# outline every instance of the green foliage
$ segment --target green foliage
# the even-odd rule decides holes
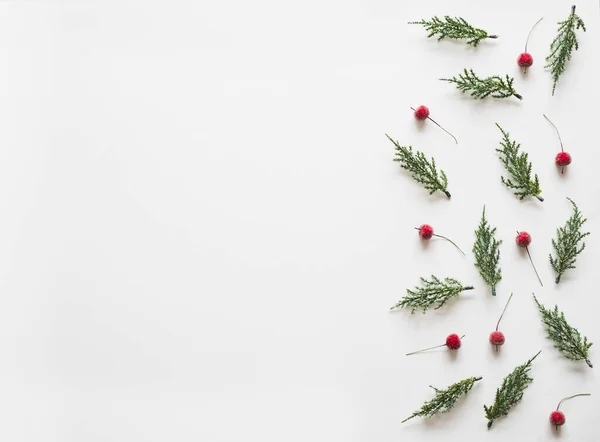
[[[502,279],[501,270],[498,263],[499,263],[500,254],[499,247],[502,241],[495,238],[496,228],[489,225],[485,216],[485,206],[484,206],[481,220],[477,230],[475,231],[476,239],[473,247],[473,251],[475,256],[475,265],[486,284],[491,287],[493,296],[496,296],[496,285]]]
[[[406,147],[401,145],[386,134],[388,138],[395,146],[395,156],[394,161],[399,162],[402,168],[412,173],[413,179],[419,183],[423,184],[426,189],[432,194],[437,191],[442,191],[449,199],[451,196],[447,189],[448,181],[445,172],[442,170],[438,173],[433,157],[430,162],[421,151],[413,152],[412,146]]]
[[[440,80],[456,84],[457,88],[463,92],[470,92],[472,97],[482,99],[490,96],[494,98],[507,98],[514,96],[521,100],[522,96],[516,92],[513,86],[514,79],[507,75],[503,78],[497,75],[485,78],[479,78],[472,69],[468,70],[464,68],[464,72],[458,75],[458,79],[455,75],[450,79],[441,78]]]
[[[487,38],[494,39],[498,37],[495,35],[489,35],[485,30],[476,28],[471,25],[463,18],[446,16],[442,19],[435,16],[429,21],[421,20],[417,22],[409,22],[409,24],[417,24],[422,25],[429,33],[428,38],[438,35],[438,41],[444,38],[463,40],[467,40],[466,43],[475,47],[483,40]]]
[[[559,312],[557,304],[553,310],[545,308],[537,299],[534,294],[534,299],[542,316],[542,321],[546,328],[548,334],[548,338],[554,342],[554,345],[567,359],[577,361],[584,360],[591,369],[593,365],[588,358],[588,352],[593,343],[588,341],[587,337],[582,337],[579,331],[568,323],[563,312]]]
[[[557,237],[551,241],[556,254],[556,258],[549,254],[549,259],[552,267],[557,275],[555,281],[558,284],[565,271],[571,269],[575,268],[576,257],[585,249],[585,242],[581,242],[591,232],[582,232],[581,229],[587,218],[583,218],[581,213],[573,200],[567,198],[573,207],[573,213],[564,226],[557,229]]]
[[[553,79],[553,83],[552,96],[554,94],[557,83],[560,77],[565,71],[567,63],[571,58],[573,49],[578,50],[579,44],[575,31],[581,28],[585,32],[586,28],[582,19],[574,13],[577,6],[573,5],[571,12],[567,19],[558,23],[558,33],[552,42],[550,48],[550,53],[546,58],[547,64],[544,68],[550,68]]]
[[[501,143],[502,149],[495,149],[500,155],[500,160],[513,179],[501,177],[502,183],[511,189],[515,190],[513,194],[521,200],[528,196],[533,196],[540,201],[545,201],[539,195],[542,191],[539,185],[539,181],[537,173],[532,180],[531,175],[532,166],[528,159],[528,154],[525,152],[519,152],[520,144],[510,140],[509,133],[505,131],[496,123],[496,125],[502,133],[503,137]]]
[[[394,310],[398,308],[410,308],[412,314],[419,309],[424,313],[431,307],[436,305],[435,310],[439,309],[448,301],[454,297],[458,296],[462,291],[474,289],[472,286],[464,286],[457,280],[450,278],[445,278],[443,281],[432,274],[430,281],[420,277],[422,287],[415,287],[415,290],[407,289],[407,295],[389,309]]]
[[[511,408],[523,398],[524,391],[533,380],[529,375],[532,362],[541,352],[541,351],[525,363],[515,368],[512,373],[505,377],[500,387],[496,392],[494,404],[489,407],[484,405],[485,415],[488,420],[488,429],[492,426],[494,420],[507,415]]]
[[[422,405],[421,409],[415,412],[409,417],[401,422],[403,423],[417,416],[426,417],[431,417],[437,414],[449,411],[461,397],[467,394],[473,387],[476,382],[482,379],[482,377],[470,377],[451,385],[445,389],[441,390],[434,387],[430,386],[435,392],[435,397],[431,400],[426,402]]]

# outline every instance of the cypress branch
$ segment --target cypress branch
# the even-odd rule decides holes
[[[410,172],[414,180],[421,184],[432,194],[437,191],[442,191],[448,198],[452,197],[450,193],[447,189],[448,182],[446,174],[443,170],[437,170],[434,158],[429,161],[421,151],[413,152],[412,146],[407,147],[399,145],[399,143],[386,134],[389,140],[394,144],[396,157],[393,161],[399,162],[402,168]]]
[[[582,242],[584,238],[590,234],[590,232],[582,232],[580,228],[587,222],[587,218],[583,218],[582,214],[573,200],[567,198],[572,205],[573,209],[573,213],[564,226],[557,229],[557,234],[556,239],[552,239],[552,245],[555,251],[556,257],[549,255],[550,264],[557,275],[555,281],[558,285],[562,276],[567,270],[576,268],[575,264],[576,258],[585,248],[585,242]]]
[[[517,93],[513,86],[514,79],[507,75],[503,78],[496,75],[484,78],[479,78],[472,69],[467,70],[466,67],[462,73],[449,79],[443,78],[439,80],[455,84],[457,88],[463,92],[470,92],[471,97],[482,99],[490,96],[494,98],[507,98],[514,96],[520,100],[523,99],[521,95]]]
[[[489,225],[485,216],[485,206],[484,206],[481,220],[477,230],[475,231],[476,239],[473,247],[473,251],[475,256],[475,266],[486,284],[491,287],[493,296],[496,296],[496,286],[502,278],[499,262],[500,254],[499,247],[502,241],[495,238],[496,228]]]
[[[525,390],[533,380],[529,375],[532,363],[541,351],[525,363],[517,367],[508,375],[504,379],[501,386],[497,389],[494,404],[489,407],[484,405],[485,415],[488,420],[488,430],[492,425],[494,420],[507,415],[511,408],[522,399]]]
[[[437,414],[448,412],[456,403],[460,398],[470,392],[476,382],[482,379],[482,377],[470,377],[451,385],[445,389],[438,389],[432,386],[430,386],[435,392],[435,397],[431,400],[424,403],[420,410],[416,411],[409,417],[403,420],[402,423],[403,423],[417,416],[426,417],[431,417]]]
[[[429,33],[427,39],[437,35],[439,41],[445,38],[461,40],[467,40],[466,43],[475,47],[484,39],[497,39],[498,35],[491,35],[486,31],[482,29],[476,28],[471,25],[463,18],[446,16],[442,19],[435,16],[430,20],[421,20],[417,22],[409,22],[409,24],[417,24],[422,25]]]
[[[579,44],[575,31],[581,28],[585,32],[586,28],[582,19],[574,13],[577,6],[573,5],[570,13],[566,20],[558,22],[558,33],[552,42],[550,48],[550,53],[546,58],[547,63],[544,68],[550,68],[553,79],[553,84],[552,95],[554,95],[556,86],[559,79],[566,69],[567,62],[571,59],[573,49],[578,50]]]
[[[594,368],[588,357],[589,348],[594,344],[588,341],[587,337],[582,337],[579,331],[568,323],[563,312],[559,312],[557,304],[553,309],[548,309],[543,306],[534,295],[534,299],[542,316],[542,321],[548,333],[548,339],[552,340],[555,346],[563,355],[566,359],[577,361],[584,360],[590,368]]]
[[[424,313],[430,308],[434,306],[436,310],[440,308],[444,305],[451,299],[457,296],[462,292],[468,290],[472,290],[474,286],[464,286],[458,281],[452,278],[446,278],[442,280],[433,275],[430,280],[420,277],[421,287],[416,287],[412,290],[406,289],[407,294],[389,310],[394,310],[400,308],[410,308],[412,314],[419,309]]]
[[[542,191],[539,185],[539,180],[536,173],[533,179],[531,178],[532,166],[528,159],[528,154],[525,152],[519,152],[520,144],[510,140],[509,133],[504,130],[496,123],[502,134],[503,138],[500,143],[503,149],[495,149],[500,155],[500,160],[512,178],[501,177],[502,183],[510,189],[514,189],[514,195],[522,200],[527,196],[533,196],[543,203],[544,199],[539,195]]]

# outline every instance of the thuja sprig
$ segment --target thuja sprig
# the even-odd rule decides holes
[[[456,403],[460,398],[470,392],[476,382],[481,380],[483,377],[470,377],[451,385],[445,389],[437,389],[436,387],[430,386],[435,392],[435,397],[431,400],[424,403],[419,410],[414,412],[411,416],[403,420],[402,423],[403,423],[417,416],[424,417],[431,417],[437,414],[448,412]]]
[[[463,18],[446,16],[442,19],[435,16],[430,21],[422,20],[415,22],[409,22],[409,24],[417,24],[422,25],[429,33],[427,39],[437,35],[438,41],[445,38],[461,40],[467,40],[466,43],[475,47],[484,39],[497,39],[498,35],[491,35],[486,31],[482,29],[476,28],[471,25]]]
[[[585,249],[585,242],[582,240],[591,233],[589,232],[582,232],[582,227],[586,222],[588,218],[583,218],[582,214],[573,200],[567,198],[572,205],[573,209],[573,213],[564,226],[558,228],[556,238],[552,240],[552,245],[555,251],[556,257],[549,255],[549,259],[552,267],[556,274],[555,282],[558,284],[562,276],[567,270],[575,268],[576,257]]]
[[[485,415],[488,420],[487,427],[490,428],[495,420],[503,416],[506,416],[512,407],[522,399],[525,390],[533,380],[529,375],[532,363],[541,352],[540,352],[523,364],[518,366],[508,375],[504,379],[501,385],[496,392],[494,404],[488,407],[484,405]]]
[[[579,331],[568,323],[563,312],[560,312],[557,305],[552,309],[545,308],[537,299],[534,294],[534,299],[542,316],[542,321],[546,329],[549,339],[553,341],[554,345],[563,355],[566,359],[577,361],[584,360],[591,369],[593,366],[588,357],[589,348],[594,344],[584,336],[582,337]]]
[[[521,100],[522,96],[516,92],[513,86],[514,79],[507,75],[503,78],[496,75],[484,78],[479,78],[472,69],[467,70],[466,67],[462,73],[449,79],[443,78],[440,80],[455,84],[457,88],[463,92],[470,92],[471,97],[482,99],[490,96],[494,98],[507,98],[514,96]]]
[[[413,151],[412,146],[407,147],[403,146],[386,134],[389,140],[394,144],[396,157],[393,161],[399,162],[402,168],[410,172],[414,180],[421,184],[432,194],[437,191],[442,191],[448,198],[452,197],[450,193],[447,189],[448,182],[446,174],[443,170],[437,170],[434,158],[429,161],[421,151]]]
[[[437,310],[443,306],[451,299],[457,296],[462,292],[468,290],[472,290],[474,286],[465,286],[454,278],[445,278],[442,280],[433,275],[430,280],[420,277],[421,286],[413,289],[406,289],[407,294],[389,310],[394,310],[400,308],[411,308],[411,315],[417,310],[422,310],[424,314],[429,308],[433,307]]]
[[[544,199],[540,195],[541,191],[537,174],[532,178],[532,165],[528,159],[528,154],[525,152],[520,152],[520,144],[513,141],[509,138],[509,134],[497,122],[496,125],[503,135],[503,139],[500,143],[503,148],[495,150],[500,154],[500,160],[512,178],[501,177],[502,183],[510,189],[514,189],[514,195],[521,200],[528,196],[533,196],[543,203]]]
[[[573,49],[578,50],[579,44],[575,31],[581,28],[585,32],[586,28],[582,19],[575,14],[576,6],[573,4],[570,14],[566,20],[559,22],[558,33],[552,42],[550,48],[550,53],[546,58],[547,63],[546,68],[550,68],[553,79],[553,83],[552,96],[554,94],[557,83],[560,77],[565,71],[567,63],[571,58]]]
[[[485,214],[485,206],[484,206],[480,223],[475,233],[476,239],[473,247],[473,251],[475,256],[475,266],[486,284],[491,287],[492,295],[496,296],[496,286],[502,278],[499,262],[500,254],[499,247],[503,240],[497,240],[495,236],[496,228],[492,228],[487,221]]]

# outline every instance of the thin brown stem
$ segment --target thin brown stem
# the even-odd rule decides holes
[[[562,150],[564,153],[563,143],[561,138],[560,133],[558,129],[550,119],[544,114],[543,113],[544,118],[552,125],[556,132],[558,136],[561,148],[561,152]]]
[[[467,255],[462,251],[458,245],[448,238],[444,236],[436,234],[434,234],[432,235],[443,239],[446,240],[456,247],[465,257]]]
[[[591,396],[591,394],[587,393],[583,394],[578,394],[566,397],[562,399],[561,400],[558,404],[557,408],[556,409],[558,412],[560,405],[561,407],[562,402],[568,400],[572,399],[576,397],[585,396]]]
[[[535,28],[543,19],[543,17],[537,21],[531,29],[529,33],[526,41],[525,50],[524,52],[527,52],[528,42],[532,33]]]
[[[512,298],[513,294],[512,292],[503,310],[498,320],[496,327],[496,331],[498,331],[499,326],[500,322],[504,315],[507,309],[509,303]],[[499,346],[496,346],[496,350],[498,350],[497,347]]]
[[[406,356],[416,354],[422,352],[423,352],[434,349],[439,348],[446,346],[446,344],[442,344],[440,345],[439,345],[416,351],[412,352],[406,354]],[[463,335],[459,338],[462,339],[467,335]]]
[[[426,118],[428,119],[438,126],[441,129],[453,138],[456,144],[458,144],[456,137],[444,128],[438,123],[436,121],[429,117]],[[411,110],[416,111],[414,108],[410,107]]]

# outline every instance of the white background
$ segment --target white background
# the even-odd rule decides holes
[[[589,28],[552,97],[550,74],[542,66],[558,22],[567,17],[572,2],[507,0],[502,2],[446,1],[183,1],[10,1],[0,3],[0,358],[0,440],[80,442],[109,441],[337,441],[344,442],[506,440],[591,442],[597,440],[598,370],[562,358],[545,338],[530,292],[550,306],[557,302],[569,320],[593,341],[600,341],[596,268],[600,258],[599,153],[598,147],[599,9],[594,1],[579,2],[577,11]],[[547,201],[517,200],[500,182],[502,167],[495,152],[500,136],[493,122],[501,123],[530,155]],[[452,276],[477,288],[441,310],[423,316],[387,310],[423,275]],[[572,213],[565,197],[573,197],[589,220],[588,247],[558,287],[547,259],[555,229]],[[448,175],[452,200],[429,195],[393,162],[393,147],[383,133],[434,156]],[[474,269],[471,249],[483,204],[503,241],[501,262],[504,276],[494,299]],[[501,36],[474,49],[460,43],[428,41],[424,29],[405,22],[437,15],[458,15]],[[468,66],[483,76],[509,73],[524,99],[473,101],[437,78],[455,75]],[[523,401],[488,431],[482,405],[490,404],[503,377],[542,348]],[[428,384],[443,387],[469,376],[485,377],[451,413],[432,419],[399,423],[433,395]],[[444,240],[422,245],[412,227],[427,222],[470,252],[465,259]],[[508,340],[497,355],[486,341],[511,290],[515,295],[501,326]],[[442,343],[449,332],[467,335],[459,352],[439,351],[405,358],[405,352]],[[557,124],[574,162],[562,177],[553,164],[559,143],[543,112]],[[582,392],[595,394],[563,404],[568,423],[556,434],[547,419],[561,397]],[[459,146],[430,122],[418,127],[408,106],[429,105],[432,117],[458,136]],[[544,15],[529,44],[536,63],[524,78],[515,63],[530,28]],[[515,230],[528,230],[533,238],[530,250],[546,286],[540,289],[525,252],[514,245]],[[589,357],[600,366],[600,353],[594,346]]]

